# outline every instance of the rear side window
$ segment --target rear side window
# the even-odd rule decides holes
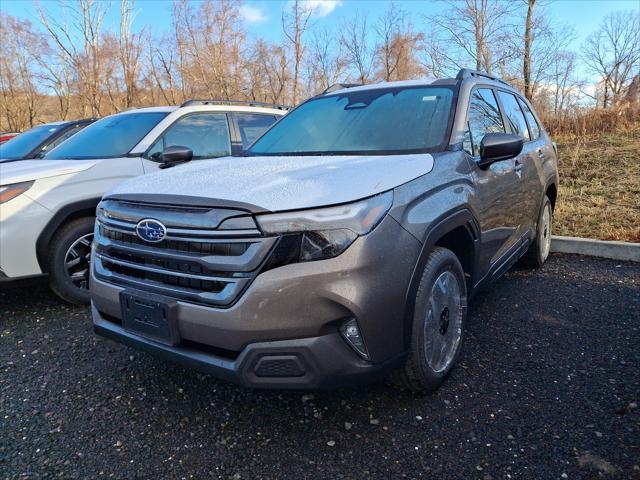
[[[536,140],[540,135],[540,129],[539,125],[536,120],[534,115],[525,102],[520,99],[519,98],[519,102],[527,121],[529,127],[529,131],[531,140]]]
[[[480,144],[484,136],[488,133],[504,133],[505,129],[501,114],[494,94],[491,89],[484,89],[480,88],[473,91],[470,101],[467,126],[464,141],[464,150],[471,155],[476,156],[480,155]]]
[[[240,133],[243,149],[245,149],[250,145],[276,121],[276,117],[272,115],[253,114],[245,113],[237,113],[235,115]]]
[[[194,159],[212,158],[230,155],[230,138],[227,117],[225,113],[197,113],[181,117],[170,126],[154,144],[146,155],[152,160],[160,161],[164,149],[171,146],[183,146],[192,150]]]
[[[522,110],[519,105],[518,101],[514,95],[503,91],[498,91],[498,96],[505,110],[506,120],[509,124],[513,133],[522,137],[526,141],[530,140],[527,124]]]

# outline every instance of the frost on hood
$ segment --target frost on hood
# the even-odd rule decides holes
[[[349,202],[386,191],[428,173],[433,167],[433,157],[428,154],[407,155],[333,156],[228,157],[217,159],[193,161],[187,164],[128,180],[114,189],[110,194],[122,194],[126,193],[184,195],[249,203],[273,211],[298,209]]]

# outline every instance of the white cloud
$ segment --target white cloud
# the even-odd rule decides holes
[[[305,0],[305,5],[310,9],[314,11],[318,16],[323,17],[329,14],[338,7],[342,5],[342,0]]]
[[[261,23],[267,21],[268,17],[264,14],[262,10],[258,7],[244,4],[240,8],[240,12],[246,21],[250,23]]]

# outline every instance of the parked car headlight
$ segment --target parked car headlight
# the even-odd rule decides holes
[[[0,186],[0,204],[3,204],[27,191],[34,183],[34,181],[26,181],[28,182],[23,182]]]
[[[268,234],[282,234],[286,236],[289,248],[298,248],[297,259],[289,258],[293,261],[308,261],[324,259],[334,257],[340,254],[349,247],[358,236],[367,234],[380,222],[391,206],[393,199],[392,191],[348,204],[300,211],[259,215],[256,219],[262,231]]]

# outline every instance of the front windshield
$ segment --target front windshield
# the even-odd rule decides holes
[[[5,160],[13,160],[23,158],[30,153],[48,138],[65,126],[63,125],[46,124],[35,127],[20,134],[6,142],[0,145],[0,161]]]
[[[449,123],[454,92],[452,88],[423,86],[419,87],[401,87],[347,91],[343,93],[315,98],[305,103],[285,116],[251,146],[246,155],[319,155],[342,154],[380,154],[424,152],[439,148],[444,142]]]
[[[133,147],[139,143],[142,138],[166,116],[169,112],[139,112],[113,115],[102,119],[92,124],[73,136],[45,155],[45,159],[81,159],[122,157],[128,154]]]

